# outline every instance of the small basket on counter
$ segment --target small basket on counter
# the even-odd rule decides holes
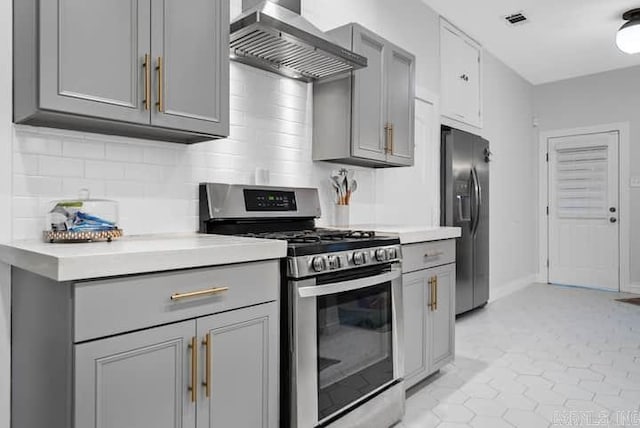
[[[82,190],[78,199],[72,200],[54,201],[46,217],[47,229],[43,233],[44,242],[55,243],[65,243],[110,242],[123,236],[123,231],[118,227],[119,217],[119,207],[117,202],[112,200],[90,199],[88,190]]]

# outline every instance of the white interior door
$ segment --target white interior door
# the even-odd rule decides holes
[[[549,167],[549,202],[549,283],[582,286],[619,291],[619,189],[619,135],[618,131],[553,138],[548,139]]]

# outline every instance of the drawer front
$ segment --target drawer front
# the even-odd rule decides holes
[[[455,239],[444,240],[404,245],[402,247],[402,257],[403,273],[411,272],[419,270],[452,263],[455,263]]]
[[[276,300],[278,299],[280,283],[279,260],[268,261],[145,275],[139,275],[103,280],[74,283],[74,340],[78,342],[216,313]],[[190,293],[210,290],[212,292],[190,296]]]

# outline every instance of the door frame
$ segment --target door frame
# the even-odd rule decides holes
[[[619,291],[640,293],[640,287],[631,284],[630,275],[630,221],[629,217],[630,209],[630,190],[629,186],[630,178],[630,142],[629,138],[630,130],[630,122],[613,123],[574,128],[544,131],[539,133],[538,161],[539,165],[539,281],[549,283],[548,252],[548,235],[549,223],[547,213],[547,207],[549,191],[547,153],[549,139],[554,138],[578,135],[614,132],[619,132],[619,157],[618,162],[619,178]]]

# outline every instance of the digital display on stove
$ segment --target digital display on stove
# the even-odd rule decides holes
[[[256,211],[272,211],[276,212],[287,211],[297,211],[295,192],[291,191],[265,190],[249,189],[245,189],[244,192],[245,207],[247,212]]]

